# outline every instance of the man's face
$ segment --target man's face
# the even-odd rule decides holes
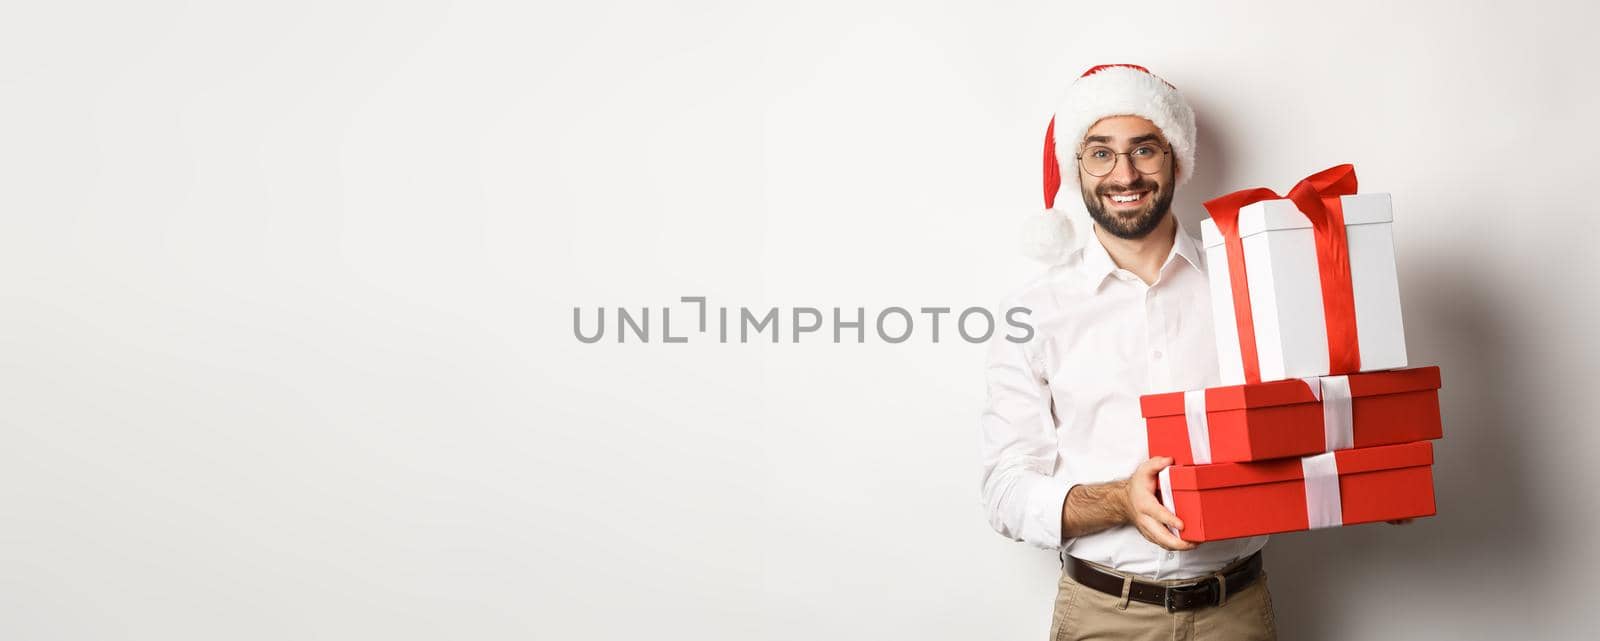
[[[1083,200],[1092,219],[1102,228],[1120,238],[1131,239],[1142,238],[1154,230],[1168,213],[1173,198],[1175,169],[1168,144],[1157,127],[1147,119],[1135,116],[1118,116],[1102,119],[1089,129],[1079,147],[1079,176]],[[1093,177],[1084,166],[1091,162],[1090,151],[1107,152],[1114,154],[1132,154],[1116,156],[1114,168],[1103,176]],[[1160,158],[1160,170],[1152,174],[1143,174],[1135,166],[1134,158],[1140,153],[1150,153],[1153,149]]]

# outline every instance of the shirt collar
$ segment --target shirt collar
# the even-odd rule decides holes
[[[1101,242],[1092,225],[1088,232],[1088,239],[1083,249],[1082,270],[1092,288],[1096,288],[1119,269]],[[1180,258],[1197,270],[1204,271],[1199,252],[1193,240],[1180,223],[1176,226],[1174,243],[1162,267],[1163,273],[1176,258]]]
[[[1182,257],[1196,270],[1205,271],[1200,254],[1193,238],[1186,231],[1180,222],[1176,228],[1174,245],[1172,253]],[[1173,255],[1169,254],[1168,263],[1172,260]]]
[[[1092,224],[1087,232],[1088,238],[1083,250],[1082,269],[1089,285],[1093,288],[1103,283],[1104,279],[1112,275],[1118,268],[1098,237]]]

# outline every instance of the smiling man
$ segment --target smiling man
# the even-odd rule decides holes
[[[1091,177],[1098,177],[1093,189],[1083,188],[1084,203],[1097,227],[1124,241],[1142,241],[1163,222],[1175,228],[1168,214],[1174,192],[1170,171],[1164,171],[1170,148],[1157,127],[1147,119],[1135,116],[1114,116],[1099,120],[1087,133],[1078,158],[1081,168]],[[1159,250],[1159,245],[1136,242],[1125,248],[1141,248],[1148,245]],[[1172,242],[1170,229],[1166,245]]]
[[[982,496],[992,527],[1009,538],[1060,551],[1063,568],[1051,629],[1051,639],[1275,639],[1273,615],[1259,553],[1266,537],[1213,542],[1196,547],[1171,533],[1183,524],[1156,499],[1156,474],[1172,460],[1148,457],[1139,395],[1202,388],[1219,384],[1204,256],[1169,211],[1175,192],[1194,171],[1195,124],[1192,110],[1176,89],[1138,65],[1095,66],[1074,82],[1045,135],[1045,234],[1031,246],[1051,267],[1006,304],[1031,308],[1036,333],[1030,342],[992,341],[987,369],[988,403],[982,418]],[[1076,185],[1092,224],[1081,243],[1073,242],[1070,223],[1054,206],[1058,191]]]

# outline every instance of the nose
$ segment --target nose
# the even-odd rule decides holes
[[[1105,178],[1117,184],[1127,185],[1131,185],[1139,179],[1140,175],[1134,167],[1131,157],[1126,155],[1119,155],[1111,172]]]

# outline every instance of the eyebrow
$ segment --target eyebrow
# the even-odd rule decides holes
[[[1159,136],[1155,134],[1147,134],[1135,137],[1129,140],[1130,145],[1138,143],[1159,141]],[[1090,136],[1084,139],[1084,143],[1094,143],[1109,144],[1113,140],[1108,136],[1097,135],[1095,136]]]

